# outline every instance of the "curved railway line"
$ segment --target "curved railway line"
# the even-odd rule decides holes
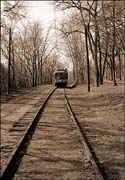
[[[65,89],[59,89],[55,88],[47,97],[44,102],[39,108],[33,120],[27,127],[21,136],[19,143],[13,151],[12,155],[7,164],[2,171],[1,180],[12,180],[10,179],[19,180],[26,180],[30,179],[35,180],[35,179],[40,180],[40,179],[45,180],[70,180],[104,180],[105,177],[92,153],[81,129],[77,119],[72,109],[67,97]],[[14,128],[17,133],[21,130],[21,124],[15,124]]]

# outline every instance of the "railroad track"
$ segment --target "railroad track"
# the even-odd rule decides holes
[[[60,89],[55,88],[48,96],[43,104],[39,109],[34,119],[28,126],[24,134],[25,134],[20,140],[16,148],[14,149],[12,157],[9,160],[7,165],[2,172],[1,180],[9,180],[13,179],[18,180],[26,180],[30,179],[45,180],[70,180],[68,179],[75,180],[105,180],[98,166],[80,129],[78,121],[73,112],[67,97],[66,94],[66,90]]]
[[[19,141],[16,148],[13,151],[11,156],[8,161],[7,165],[2,169],[1,174],[1,178],[0,178],[1,180],[5,180],[12,179],[18,167],[18,163],[17,163],[20,158],[21,160],[22,155],[23,155],[21,151],[24,149],[26,149],[27,145],[27,144],[32,136],[38,122],[39,121],[39,117],[44,109],[47,102],[50,97],[54,92],[57,89],[55,88],[47,97],[44,102],[40,107],[38,110],[38,111],[33,119],[34,120],[30,122],[26,128],[24,134]],[[14,126],[18,126],[19,126],[18,128],[18,129],[10,129],[10,131],[17,131],[18,133],[20,125],[19,124],[17,125],[15,122]],[[28,122],[24,122],[23,123],[25,123],[26,126]],[[21,123],[22,124],[22,121]],[[18,136],[19,138],[19,135]]]

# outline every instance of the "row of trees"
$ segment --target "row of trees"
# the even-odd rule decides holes
[[[72,63],[73,67],[73,79],[78,81],[78,83],[88,83],[88,91],[90,91],[90,84],[94,82],[98,86],[102,84],[105,77],[113,81],[115,86],[117,83],[117,79],[123,79],[124,70],[123,67],[125,51],[124,24],[124,1],[102,1],[64,0],[56,0],[54,2],[58,10],[67,11],[67,16],[60,22],[56,28],[60,33],[56,33],[57,38],[61,45],[56,42],[55,45],[49,40],[52,40],[54,32],[51,27],[45,32],[41,24],[37,22],[28,22],[26,15],[26,2],[17,0],[15,1],[3,1],[1,32],[2,32],[1,45],[2,58],[1,65],[1,87],[2,91],[7,91],[8,93],[12,90],[17,88],[34,86],[41,84],[52,83],[52,75],[56,68],[62,68],[65,66],[59,60],[61,55],[63,58],[65,55],[68,64]],[[21,26],[21,22],[23,22]]]
[[[87,79],[88,85],[88,91],[90,91],[90,84],[94,77],[97,87],[101,84],[103,84],[104,77],[108,78],[113,81],[115,86],[117,85],[116,79],[122,79],[124,72],[123,66],[124,62],[125,49],[124,26],[125,21],[124,16],[125,8],[124,1],[114,1],[116,0],[108,1],[93,1],[71,0],[57,0],[56,3],[58,10],[68,11],[68,17],[63,21],[58,29],[62,32],[64,40],[66,44],[64,51],[67,57],[68,57],[72,60],[74,72],[74,76],[77,77],[78,81],[81,82]]]
[[[51,36],[51,27],[45,32],[42,27],[42,25],[38,22],[30,22],[24,23],[24,19],[26,19],[26,6],[25,2],[21,1],[5,1],[3,3],[2,22],[1,26],[2,32],[2,36],[1,40],[2,40],[1,48],[2,54],[1,52],[2,57],[1,64],[1,88],[2,92],[7,91],[9,94],[11,90],[18,88],[35,86],[41,84],[52,83],[52,75],[56,68],[62,68],[63,64],[59,62],[59,55],[55,51],[55,45],[50,42]],[[23,26],[19,25],[23,18]]]

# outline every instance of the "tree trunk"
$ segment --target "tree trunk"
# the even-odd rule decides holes
[[[14,46],[12,44],[12,57],[13,55],[12,60],[12,64],[13,62],[12,67],[12,76],[13,74],[12,79],[12,85],[14,90],[16,84],[15,81],[15,57],[14,50]]]
[[[110,60],[111,66],[110,70],[111,74],[111,78],[110,76],[111,81],[113,81],[113,65],[112,56],[110,56]]]
[[[75,68],[73,63],[73,81],[75,81]]]
[[[100,76],[100,84],[103,84],[103,80],[102,67],[102,55],[100,42],[100,38],[99,29],[98,32],[98,42],[99,56],[99,62]]]
[[[122,80],[122,79],[121,66],[121,60],[120,51],[119,53],[119,79]]]
[[[12,38],[11,27],[9,30],[9,52],[8,65],[8,95],[10,93],[11,85],[11,80],[10,73],[11,59],[11,48],[12,42]]]
[[[109,43],[108,39],[109,35],[108,37],[108,32],[107,35],[106,41],[106,45],[105,49],[106,47],[105,53],[103,66],[102,75],[102,82],[103,82],[105,71],[105,66],[107,61],[108,49],[109,44],[108,41]],[[108,68],[108,65],[107,66]]]
[[[41,65],[40,70],[40,83],[42,86],[43,82],[43,68],[42,57],[40,63],[41,64],[40,67]]]
[[[94,61],[94,51],[92,45],[92,36],[90,30],[89,23],[88,26],[88,36],[89,44],[92,56],[92,57]],[[94,44],[94,43],[93,42],[93,44]]]

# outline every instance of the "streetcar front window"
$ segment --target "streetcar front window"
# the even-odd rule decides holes
[[[67,77],[67,73],[56,73],[55,75],[55,79],[59,79],[57,80],[62,79],[67,79],[68,75]]]

